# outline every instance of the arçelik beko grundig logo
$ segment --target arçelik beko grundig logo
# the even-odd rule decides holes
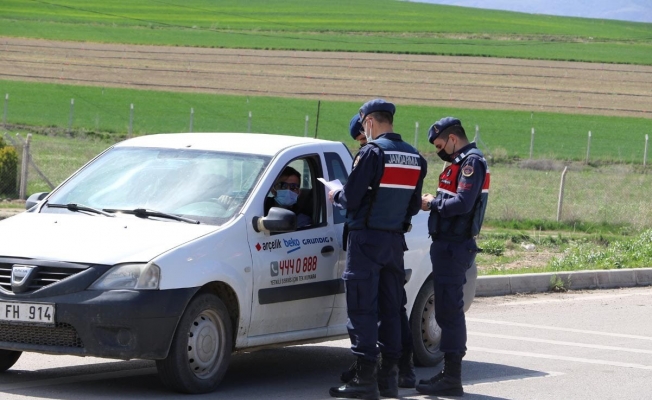
[[[291,249],[286,252],[290,253],[300,249],[300,242],[298,239],[290,238],[288,239],[277,239],[272,241],[257,243],[255,247],[258,251],[270,251],[278,249],[285,247]]]

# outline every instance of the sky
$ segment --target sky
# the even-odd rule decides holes
[[[622,20],[627,21],[652,23],[652,0],[407,0],[428,3],[480,8],[513,11],[529,13],[576,17]]]

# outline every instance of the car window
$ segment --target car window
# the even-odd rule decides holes
[[[340,157],[337,153],[329,152],[324,154],[329,176],[329,180],[339,179],[344,186],[348,180],[348,173],[345,166]],[[346,210],[332,205],[333,209],[334,223],[338,224],[346,222]]]
[[[325,215],[325,206],[323,185],[317,185],[317,177],[323,176],[320,169],[317,156],[296,159],[284,166],[281,173],[275,179],[268,190],[267,196],[265,199],[265,216],[271,207],[279,207],[283,206],[275,198],[275,190],[274,185],[278,183],[282,175],[290,173],[292,174],[297,173],[301,176],[298,179],[300,186],[296,203],[291,206],[284,206],[297,214],[298,230],[315,228],[324,224],[326,220]],[[294,181],[285,177],[282,181],[289,182]]]

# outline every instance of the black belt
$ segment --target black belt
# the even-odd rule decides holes
[[[366,227],[364,228],[350,228],[347,230],[352,231],[370,230],[377,231],[392,233],[395,233],[402,234],[406,233],[406,231],[398,230],[389,230],[385,229],[371,228]]]
[[[458,243],[462,243],[472,239],[474,238],[472,236],[464,237],[453,237],[434,234],[436,235],[430,235],[430,236],[433,242],[437,241],[438,240],[452,242]]]

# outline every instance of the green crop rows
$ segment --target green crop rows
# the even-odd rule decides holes
[[[82,2],[71,0],[40,1],[4,0],[0,13],[0,35],[61,40],[188,46],[409,53],[465,55],[641,64],[652,64],[652,30],[650,24],[615,21],[557,17],[455,7],[388,0],[329,1],[326,8],[323,1],[308,0],[250,1],[225,0],[163,1],[150,0],[116,1],[89,0]]]

